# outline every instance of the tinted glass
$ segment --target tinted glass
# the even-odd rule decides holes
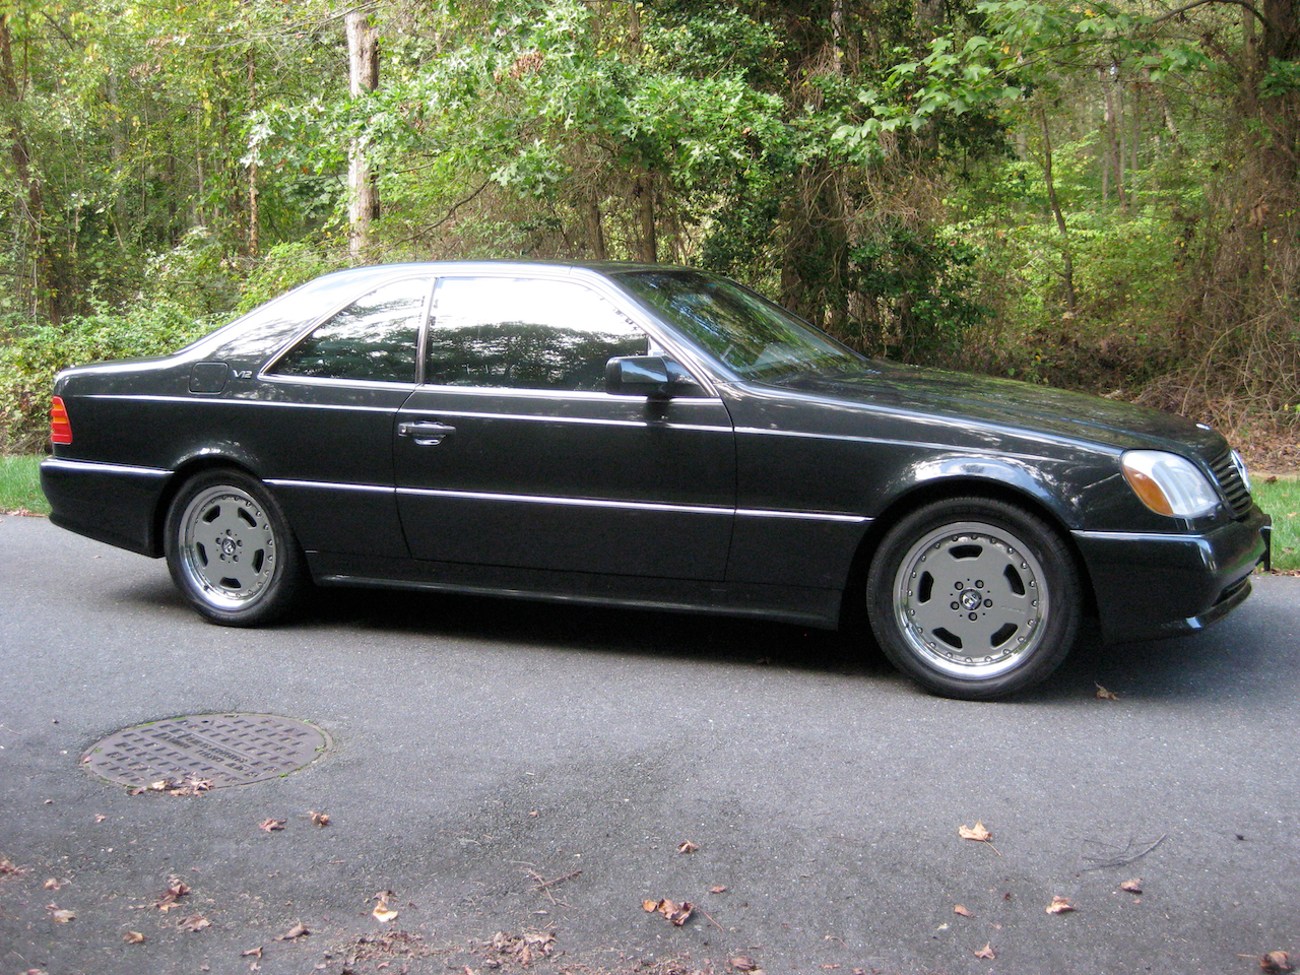
[[[425,379],[430,384],[580,391],[603,391],[606,362],[612,357],[647,354],[648,336],[600,296],[573,282],[498,278],[443,278],[438,283],[427,344]]]
[[[415,383],[418,339],[429,281],[414,279],[385,285],[362,298],[317,327],[278,362],[273,371],[278,374],[361,381]]]
[[[659,313],[661,317],[739,375],[746,378],[774,378],[798,372],[859,367],[863,358],[773,303],[731,281],[691,271],[655,270],[620,274],[618,282]]]

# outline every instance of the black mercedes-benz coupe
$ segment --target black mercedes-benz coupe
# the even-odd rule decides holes
[[[276,299],[167,358],[72,367],[57,377],[52,410],[53,453],[40,472],[56,525],[145,555],[166,558],[177,586],[202,615],[219,624],[260,625],[283,615],[309,583],[393,586],[755,616],[833,629],[862,609],[881,647],[896,665],[933,692],[976,700],[1011,693],[1043,679],[1066,657],[1087,612],[1111,641],[1195,631],[1241,604],[1268,549],[1269,519],[1253,504],[1244,465],[1221,436],[1204,425],[1107,399],[866,359],[743,286],[709,274],[676,267],[469,262],[368,267],[329,274]]]

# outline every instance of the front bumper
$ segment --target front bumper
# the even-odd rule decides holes
[[[1077,531],[1072,533],[1091,580],[1103,637],[1110,643],[1195,632],[1225,616],[1249,596],[1251,572],[1261,563],[1267,566],[1270,558],[1271,518],[1255,506],[1246,517],[1202,534],[1163,534]]]

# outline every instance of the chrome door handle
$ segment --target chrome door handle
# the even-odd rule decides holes
[[[425,421],[399,422],[397,430],[399,436],[413,438],[416,444],[422,446],[432,446],[440,444],[444,439],[455,432],[455,427],[434,422]]]

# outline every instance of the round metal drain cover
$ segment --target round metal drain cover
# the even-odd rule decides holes
[[[124,785],[146,787],[160,780],[202,780],[208,788],[243,785],[283,775],[308,765],[327,749],[331,741],[321,729],[300,720],[265,714],[204,714],[169,718],[120,730],[99,741],[83,755],[83,764],[93,774]]]

